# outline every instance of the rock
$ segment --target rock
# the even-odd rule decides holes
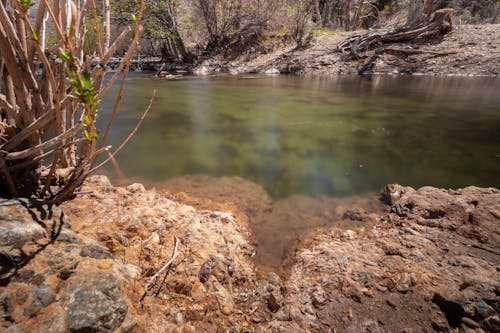
[[[112,237],[118,241],[121,245],[125,247],[129,247],[130,246],[130,242],[128,238],[119,234],[120,233],[115,232],[113,234],[112,232]]]
[[[0,295],[0,318],[7,321],[12,321],[11,314],[12,316],[13,306],[10,294],[6,292],[1,292]]]
[[[223,286],[213,277],[210,281],[211,287],[210,289],[214,291],[215,296],[219,305],[219,308],[222,314],[227,315],[231,314],[234,310],[235,306],[234,300],[230,292]]]
[[[193,70],[193,74],[198,75],[207,75],[209,71],[209,67],[207,66],[203,66],[203,65],[198,67]]]
[[[349,229],[347,230],[343,233],[343,236],[348,239],[354,239],[357,233],[354,231]]]
[[[113,331],[119,327],[125,318],[128,308],[121,290],[115,277],[109,273],[93,272],[75,279],[65,291],[62,298],[62,303],[66,312],[65,319],[68,329],[72,332],[109,332]]]
[[[45,231],[41,226],[31,219],[26,219],[21,221],[19,220],[0,220],[0,247],[20,248],[28,242],[32,241],[36,241],[46,236]]]
[[[96,259],[111,259],[115,258],[113,256],[108,250],[96,245],[87,245],[89,246],[84,246],[80,252],[80,256],[84,257],[88,257]]]
[[[134,183],[126,187],[127,190],[132,193],[142,193],[146,191],[145,186],[139,183]]]
[[[466,317],[463,317],[461,321],[462,321],[462,323],[471,328],[478,328],[481,326],[478,323],[471,319]]]
[[[272,272],[268,272],[266,276],[266,279],[268,283],[279,288],[282,288],[283,284],[283,283],[279,275],[274,272],[270,271]]]
[[[321,286],[316,286],[318,287],[315,287],[311,296],[312,305],[317,308],[321,307],[323,305],[327,302],[327,296],[324,290]]]
[[[49,287],[43,287],[33,290],[28,293],[32,300],[31,304],[27,306],[24,310],[24,314],[27,316],[32,316],[39,312],[42,309],[55,301],[56,297],[55,293],[51,291]]]
[[[175,318],[175,321],[178,326],[181,327],[184,325],[184,320],[183,316],[181,312],[178,312]]]
[[[281,301],[280,303],[281,298],[279,294],[275,292],[269,292],[268,296],[267,297],[267,305],[270,311],[273,312],[277,312],[281,307]]]
[[[500,332],[500,317],[497,313],[496,315],[486,318],[483,323],[485,329],[489,330],[489,332]]]
[[[89,177],[86,182],[86,185],[89,187],[93,186],[97,187],[102,190],[109,190],[113,188],[113,187],[108,177],[107,177],[103,175],[96,175]]]
[[[21,323],[20,324],[14,325],[9,326],[3,333],[24,333],[29,332],[29,330],[27,326],[25,324]]]
[[[402,273],[400,276],[397,286],[397,290],[402,293],[405,293],[409,291],[412,285],[411,279],[410,275],[406,273]]]
[[[50,271],[56,274],[61,279],[65,280],[75,273],[80,262],[80,260],[74,256],[70,254],[65,251],[58,249],[51,249],[46,251],[46,261],[49,267]]]
[[[265,69],[264,74],[271,75],[279,75],[280,73],[280,71],[278,69],[274,68],[270,68],[266,70]]]
[[[64,230],[60,232],[57,238],[57,241],[62,242],[77,244],[82,244],[83,242],[82,240],[74,235],[74,232],[66,230]]]
[[[413,188],[409,187],[405,187],[398,184],[387,184],[383,189],[381,193],[381,199],[388,204],[392,206],[393,205],[401,198],[403,194],[408,193],[414,192],[415,190]]]
[[[210,258],[208,259],[201,265],[200,270],[198,274],[199,280],[203,283],[207,282],[212,273],[212,271],[215,265],[217,260],[215,256],[210,256]]]

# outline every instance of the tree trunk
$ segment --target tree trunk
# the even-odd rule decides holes
[[[314,10],[313,14],[314,12],[313,18],[316,24],[317,24],[321,27],[323,27],[323,23],[320,9],[320,5],[319,0],[313,0]]]
[[[429,20],[430,16],[434,11],[438,1],[434,0],[410,0],[409,2],[407,24],[409,26],[415,26],[423,23]]]

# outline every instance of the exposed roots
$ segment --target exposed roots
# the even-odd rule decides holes
[[[358,59],[362,57],[362,53],[372,49],[383,47],[387,44],[412,42],[419,43],[431,40],[436,39],[452,31],[452,20],[451,16],[453,11],[452,9],[442,9],[436,11],[426,23],[415,26],[405,26],[383,33],[370,33],[361,35],[357,35],[347,38],[338,45],[338,52],[350,52],[350,58],[354,59]]]

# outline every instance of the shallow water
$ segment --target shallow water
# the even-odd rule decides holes
[[[157,97],[148,117],[132,141],[118,156],[118,161],[125,175],[152,184],[169,178],[191,174],[204,174],[212,176],[239,176],[261,185],[275,199],[297,194],[310,195],[345,196],[378,190],[387,183],[397,183],[417,187],[425,185],[456,188],[471,185],[500,187],[500,78],[453,78],[382,76],[367,77],[226,76],[212,77],[189,77],[179,80],[154,79],[151,75],[134,73],[129,79],[118,118],[108,141],[115,146],[126,136],[147,104],[153,89],[157,88]],[[109,111],[111,104],[109,96],[103,102],[103,109]],[[102,122],[107,118],[104,110]]]

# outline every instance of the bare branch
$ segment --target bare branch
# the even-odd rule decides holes
[[[156,280],[164,271],[168,269],[175,259],[177,255],[178,247],[180,243],[180,241],[178,237],[174,237],[175,243],[173,252],[171,257],[169,261],[162,266],[149,280],[144,289],[145,289],[143,294],[140,300],[141,301],[144,299],[149,289],[155,284]]]

